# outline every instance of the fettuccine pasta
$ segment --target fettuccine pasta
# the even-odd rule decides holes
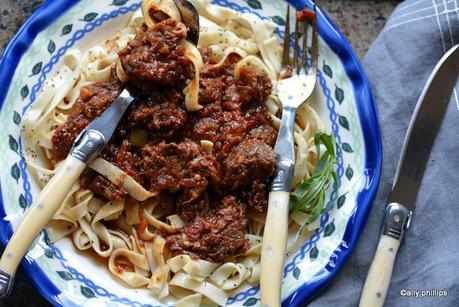
[[[149,288],[158,299],[175,301],[175,306],[199,306],[203,304],[225,305],[230,296],[240,290],[258,284],[260,277],[260,254],[265,214],[263,210],[248,210],[244,248],[221,261],[222,256],[210,256],[204,260],[188,252],[180,253],[173,249],[170,242],[171,235],[184,236],[179,230],[190,224],[191,219],[178,209],[174,213],[167,209],[164,190],[148,186],[123,164],[130,157],[122,157],[115,161],[102,155],[90,164],[88,172],[103,179],[96,183],[92,181],[86,185],[81,181],[74,184],[60,208],[46,229],[50,241],[55,242],[68,236],[79,250],[91,250],[107,260],[107,267],[113,276],[133,288]],[[66,54],[61,67],[53,77],[46,81],[39,96],[24,116],[23,127],[24,152],[28,167],[34,170],[40,184],[44,186],[60,167],[62,158],[56,159],[56,135],[75,113],[81,101],[93,94],[87,89],[107,84],[111,101],[118,95],[120,87],[132,81],[134,68],[126,64],[126,56],[121,56],[123,50],[135,48],[132,42],[165,20],[175,20],[178,24],[175,29],[180,29],[181,14],[171,0],[144,0],[141,9],[132,16],[127,26],[105,41],[85,51],[74,49]],[[202,101],[204,77],[211,71],[225,70],[233,61],[231,81],[245,79],[248,69],[261,78],[269,78],[272,88],[264,101],[264,106],[273,127],[277,129],[280,124],[281,104],[277,96],[277,83],[280,73],[281,47],[275,36],[275,25],[252,14],[243,14],[211,4],[208,0],[192,0],[201,17],[200,41],[197,47],[182,37],[177,43],[183,62],[188,58],[189,78],[183,82],[183,92],[184,106],[188,115],[205,110],[207,105]],[[327,130],[316,111],[307,103],[298,110],[294,134],[296,155],[294,186],[311,176],[318,159],[313,137],[317,130]],[[308,214],[296,213],[291,218],[289,229],[291,240],[288,248],[290,253],[298,249],[308,236],[300,230]],[[196,144],[205,156],[242,140],[232,140],[220,144],[209,137],[203,138]],[[149,145],[150,132],[134,127],[130,132],[130,142],[141,148]],[[94,192],[98,183],[106,188],[100,193]],[[180,248],[187,250],[186,241],[180,241]],[[202,223],[218,222],[210,217]],[[188,191],[196,198],[193,185]],[[266,190],[265,182],[260,182],[262,191]],[[167,138],[167,129],[159,130]],[[114,149],[122,151],[124,143]],[[190,159],[188,165],[199,162]],[[236,181],[233,186],[241,184]]]

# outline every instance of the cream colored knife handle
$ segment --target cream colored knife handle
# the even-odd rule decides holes
[[[287,237],[289,202],[290,192],[273,191],[269,193],[268,210],[264,231],[261,256],[261,274],[260,278],[261,298],[262,306],[276,307],[280,306],[282,275],[283,275]]]
[[[32,205],[27,211],[21,223],[9,241],[0,259],[0,270],[4,273],[9,274],[12,279],[20,262],[35,238],[51,219],[60,206],[71,187],[79,177],[87,165],[73,156],[69,155],[62,165],[59,170],[46,185]],[[5,276],[0,275],[0,279]],[[2,292],[0,288],[0,297]]]
[[[383,306],[390,283],[395,260],[400,244],[403,239],[405,231],[409,228],[411,222],[412,212],[400,203],[391,203],[385,208],[385,212],[381,237],[364,286],[361,297],[359,307],[374,307]]]
[[[377,250],[371,265],[369,271],[362,293],[359,306],[362,307],[382,307],[384,303],[390,283],[394,264],[399,247],[401,242],[398,240],[386,235],[381,235]]]

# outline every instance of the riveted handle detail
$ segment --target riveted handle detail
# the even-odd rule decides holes
[[[385,210],[385,214],[383,222],[382,234],[393,238],[401,241],[403,239],[405,231],[409,228],[412,216],[412,212],[399,203],[390,203]]]

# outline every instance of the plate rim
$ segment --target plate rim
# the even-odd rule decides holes
[[[0,88],[0,113],[1,111],[10,87],[19,62],[22,58],[29,48],[31,42],[35,40],[36,36],[81,0],[67,0],[63,1],[55,0],[46,0],[24,23],[17,31],[8,43],[0,57],[0,84],[5,85]],[[28,280],[32,283],[34,287],[47,301],[55,306],[63,304],[67,299],[60,294],[62,293],[48,277],[44,274],[35,275],[34,272],[40,269],[38,264],[34,261],[29,261],[25,256],[20,265]],[[7,215],[4,208],[2,190],[0,181],[0,240],[3,247],[5,247],[13,232],[11,223],[2,219]]]
[[[356,246],[369,215],[378,189],[381,175],[383,150],[379,122],[369,80],[354,50],[346,38],[330,18],[318,7],[318,25],[321,30],[319,35],[335,53],[342,62],[344,69],[352,84],[365,147],[365,161],[364,170],[374,170],[369,183],[360,191],[356,199],[357,209],[350,218],[345,230],[342,241],[346,242],[345,247],[342,242],[335,250],[337,259],[335,267],[325,266],[330,268],[327,276],[316,282],[302,285],[282,302],[282,306],[301,306],[310,302],[321,293],[342,267]],[[306,4],[310,7],[315,3],[311,0],[300,0],[301,4]],[[294,4],[295,0],[287,0],[290,4]],[[319,26],[327,23],[329,27]]]
[[[283,302],[283,306],[299,306],[310,301],[320,293],[341,268],[357,243],[372,207],[381,176],[382,156],[382,145],[376,109],[369,82],[357,56],[345,37],[325,13],[318,7],[318,23],[321,30],[320,35],[340,60],[348,77],[352,84],[354,94],[365,147],[365,164],[364,169],[374,171],[370,176],[370,184],[360,191],[357,197],[357,209],[350,218],[345,230],[343,238],[346,242],[345,246],[341,243],[335,251],[337,258],[335,267],[327,266],[323,269],[328,272],[327,276],[311,284],[304,284],[286,298]],[[8,92],[18,64],[22,57],[27,51],[30,44],[38,34],[71,8],[81,0],[47,0],[32,14],[20,28],[7,45],[0,60],[0,84],[5,84],[0,89],[0,111]],[[28,278],[41,295],[54,305],[61,305],[67,300],[63,294],[45,274],[34,274],[39,265],[34,261],[24,258],[21,264]],[[12,227],[8,221],[0,220],[0,240],[3,246],[7,243],[12,233]],[[5,213],[1,188],[0,189],[0,217],[4,217]],[[310,0],[301,0],[299,4],[311,7],[314,3]],[[288,0],[291,4],[298,3],[298,1]]]

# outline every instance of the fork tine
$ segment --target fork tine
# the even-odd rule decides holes
[[[295,69],[298,74],[299,72],[299,59],[298,55],[299,41],[299,24],[298,19],[297,21],[295,17],[295,25],[294,44],[294,54],[293,61],[294,69]]]
[[[283,51],[282,66],[285,67],[289,65],[290,65],[290,5],[287,5],[286,20],[285,25],[284,38],[283,47]]]
[[[308,32],[308,23],[306,20],[303,24],[303,32],[302,51],[301,64],[299,68],[300,72],[302,67],[303,68],[307,71],[307,56],[308,48],[307,43],[308,35],[307,30]]]
[[[315,3],[314,5],[314,12],[316,16],[314,20],[313,21],[313,25],[312,44],[312,51],[311,68],[313,69],[317,69],[318,63],[318,41],[317,22],[317,11]]]

